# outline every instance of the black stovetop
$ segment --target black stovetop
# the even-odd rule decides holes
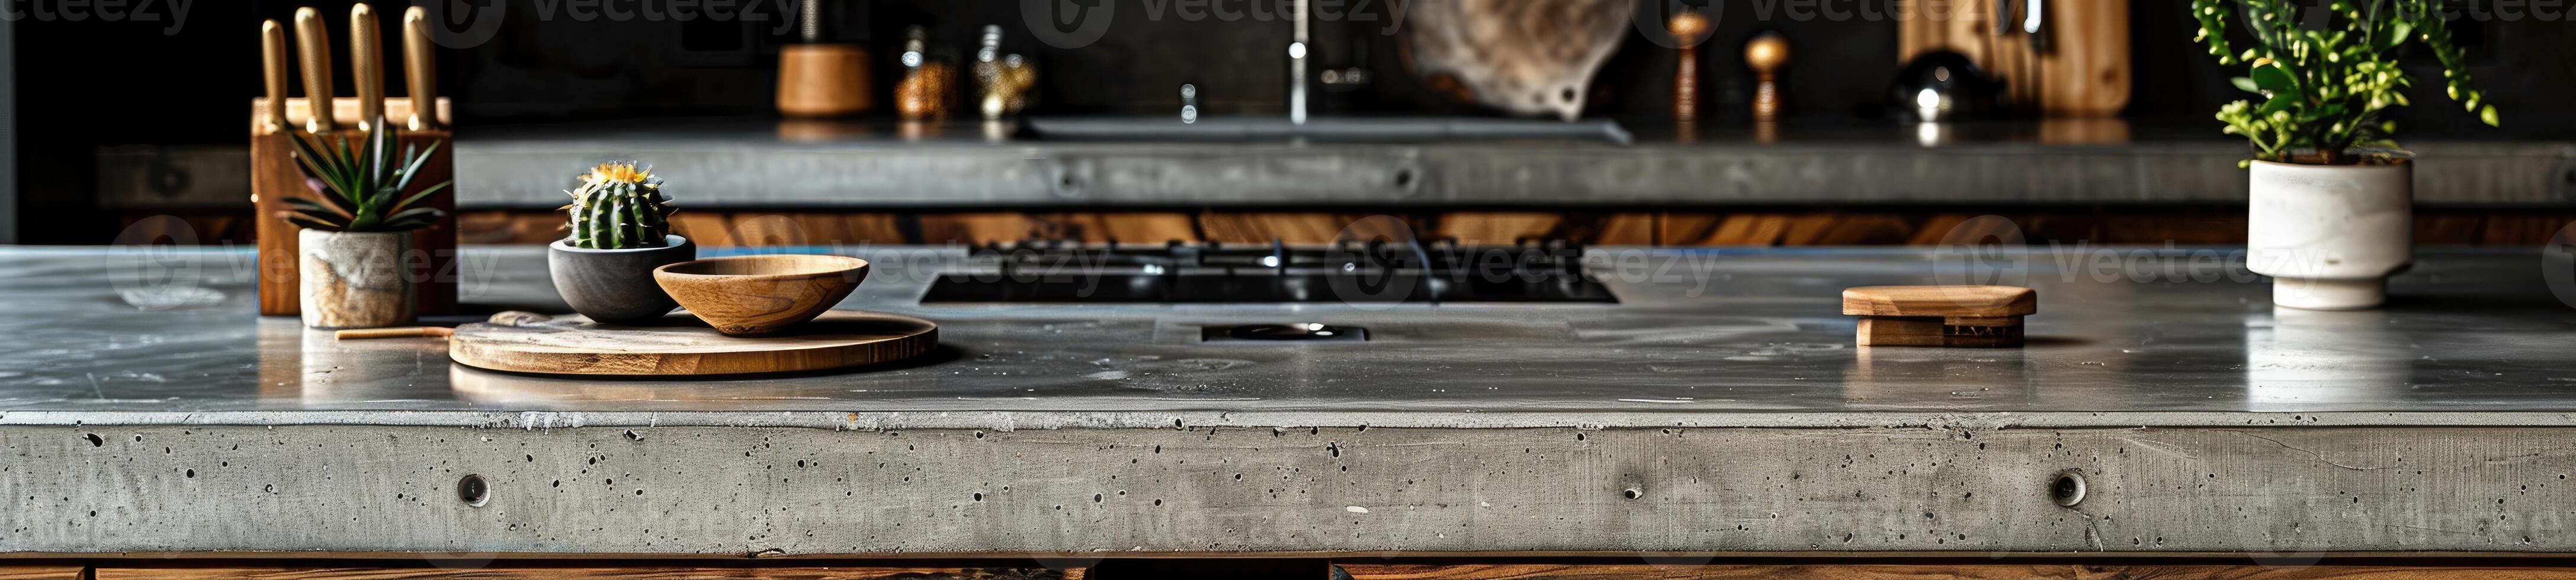
[[[1288,303],[1313,302],[1406,303],[1617,303],[1617,299],[1581,265],[1582,246],[1564,242],[1525,242],[1512,245],[1462,245],[1445,241],[1426,244],[1377,242],[1324,245],[1181,243],[1146,245],[1047,243],[1026,242],[980,246],[970,250],[975,268],[943,273],[922,299],[922,303]]]

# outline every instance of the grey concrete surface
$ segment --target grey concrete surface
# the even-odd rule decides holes
[[[2243,145],[2204,136],[2054,143],[2010,128],[1962,128],[1927,145],[1907,127],[1841,128],[1786,135],[1773,144],[1730,133],[1690,142],[1648,136],[1629,144],[1590,140],[1400,142],[1256,140],[1226,143],[1184,142],[988,140],[971,124],[908,139],[897,129],[852,125],[825,137],[779,137],[769,125],[718,124],[695,130],[656,130],[649,136],[578,130],[559,137],[521,128],[458,143],[459,204],[472,207],[554,207],[567,170],[607,159],[644,159],[669,169],[694,203],[847,207],[909,207],[962,205],[1197,206],[1324,205],[1353,206],[1587,206],[1660,205],[2241,203],[2244,197]],[[2576,203],[2576,144],[2547,142],[2418,141],[2417,198],[2420,203],[2452,205],[2535,205]]]
[[[1287,305],[920,305],[922,290],[942,272],[981,272],[960,249],[876,247],[838,249],[872,260],[872,277],[840,306],[917,316],[942,323],[943,350],[915,362],[850,373],[711,381],[601,381],[510,375],[449,366],[442,342],[421,340],[337,341],[287,320],[252,315],[252,256],[238,251],[127,247],[103,249],[0,248],[0,415],[1,424],[47,412],[172,413],[194,417],[393,416],[395,412],[671,413],[676,412],[1050,413],[1243,415],[1396,416],[1408,426],[1599,426],[1588,414],[1642,418],[1772,414],[2210,413],[2224,422],[2343,411],[2408,415],[2576,412],[2576,361],[2563,348],[2576,339],[2576,312],[2544,282],[2564,253],[2524,250],[2430,250],[2394,281],[2390,308],[2363,312],[2278,311],[2267,304],[2270,284],[2241,270],[2241,251],[2115,247],[1962,254],[1933,249],[1593,249],[1587,259],[1620,304],[1379,306],[1330,303]],[[1839,315],[1839,290],[1852,285],[2005,282],[2038,288],[2041,312],[2029,320],[2030,347],[2004,350],[1860,349],[1850,346],[1853,319]],[[473,307],[563,312],[537,247],[472,247],[463,252],[461,295]],[[1372,341],[1316,344],[1201,343],[1201,326],[1297,322],[1368,327]]]
[[[940,207],[1401,207],[1675,207],[1842,204],[1915,205],[2234,204],[2245,198],[2244,147],[2198,125],[2108,121],[2061,131],[2052,125],[1966,125],[1930,135],[1899,125],[1792,127],[1772,143],[1741,130],[1712,128],[1695,141],[1650,131],[1628,139],[1583,138],[1306,140],[1256,137],[1233,141],[1072,141],[1022,138],[1015,127],[964,123],[905,127],[882,123],[780,122],[764,120],[667,120],[638,124],[467,128],[456,143],[459,204],[467,208],[550,209],[561,205],[574,173],[602,161],[634,159],[658,165],[683,203],[701,207],[935,208]],[[2419,156],[2415,194],[2420,203],[2445,206],[2563,206],[2576,201],[2576,143],[2424,139],[2408,143]],[[101,205],[125,210],[240,205],[247,197],[239,147],[140,146],[101,151]]]
[[[2277,311],[2226,250],[2083,248],[1965,254],[1928,249],[1597,250],[1590,256],[1620,305],[1364,307],[1349,305],[918,305],[930,274],[962,267],[963,251],[931,248],[840,248],[875,261],[876,274],[844,305],[938,320],[948,350],[932,359],[853,372],[737,380],[574,380],[493,373],[451,366],[436,340],[344,342],[251,314],[249,254],[224,250],[0,248],[0,505],[0,555],[370,555],[471,559],[520,555],[1040,557],[1059,562],[1137,555],[1580,553],[1687,563],[1717,554],[2259,554],[2285,563],[2340,553],[2547,554],[2576,551],[2567,476],[2576,470],[2576,313],[2544,278],[2572,271],[2562,251],[2429,250],[2396,282],[2388,310],[2347,313]],[[1843,286],[1968,281],[2029,284],[2042,294],[2029,348],[2011,350],[1856,349],[1836,297]],[[462,256],[468,304],[558,310],[536,248],[475,248]],[[1249,321],[1368,326],[1375,341],[1309,345],[1198,344],[1198,325]],[[2060,507],[2052,483],[2065,472],[2085,478],[2086,500]],[[476,507],[458,489],[470,474],[490,489]]]
[[[2211,429],[1405,429],[861,430],[737,427],[475,429],[459,427],[96,425],[0,429],[0,488],[11,519],[0,531],[0,553],[145,555],[223,553],[405,554],[471,565],[487,558],[534,555],[1035,557],[1064,566],[1108,557],[1333,553],[1346,557],[1579,552],[1673,564],[1707,563],[1714,553],[1815,554],[1931,553],[1981,557],[2251,552],[2282,566],[2344,552],[2543,554],[2576,550],[2568,524],[2576,450],[2566,428],[2429,429],[2238,427]],[[2061,472],[2084,477],[2084,499],[2062,508],[2052,490]],[[479,507],[458,492],[468,475],[485,483]]]

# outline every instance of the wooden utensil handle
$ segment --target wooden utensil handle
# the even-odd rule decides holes
[[[297,10],[294,21],[309,113],[308,132],[321,133],[338,129],[332,109],[334,91],[328,34],[320,13],[315,8],[305,7]]]
[[[415,104],[409,117],[408,128],[415,131],[437,128],[442,122],[436,106],[421,106],[417,103],[436,103],[435,72],[435,54],[426,10],[418,5],[406,9],[403,21],[403,39],[407,96]]]
[[[356,122],[362,130],[373,130],[385,113],[382,45],[380,41],[381,27],[370,6],[364,2],[351,6],[350,40],[353,80],[358,99],[359,109]]]
[[[265,20],[261,26],[264,85],[267,97],[261,110],[264,118],[260,121],[271,131],[281,130],[288,125],[286,104],[289,94],[289,64],[284,26],[276,20]]]
[[[452,336],[454,330],[446,327],[396,327],[392,328],[359,329],[339,330],[334,333],[335,340],[380,339],[386,338],[441,337]]]

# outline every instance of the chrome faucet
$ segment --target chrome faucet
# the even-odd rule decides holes
[[[1309,104],[1308,58],[1310,54],[1311,31],[1309,5],[1312,0],[1291,0],[1292,39],[1287,48],[1289,78],[1287,99],[1288,115],[1291,124],[1301,126],[1307,123]],[[1180,88],[1181,102],[1181,119],[1184,124],[1194,124],[1203,116],[1199,89],[1194,84],[1183,84]],[[1353,83],[1364,82],[1365,71],[1354,68],[1349,75]]]
[[[1305,125],[1308,115],[1307,58],[1309,54],[1310,31],[1309,10],[1310,0],[1292,0],[1293,39],[1288,48],[1290,78],[1288,101],[1290,122],[1295,125]]]

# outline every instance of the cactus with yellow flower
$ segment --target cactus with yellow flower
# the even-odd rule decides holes
[[[559,208],[569,212],[570,244],[576,247],[590,249],[626,249],[662,247],[670,230],[668,217],[677,209],[669,204],[670,198],[661,192],[662,180],[652,175],[649,166],[640,167],[632,161],[603,163],[580,176],[577,188],[565,192],[573,198],[572,204]]]

